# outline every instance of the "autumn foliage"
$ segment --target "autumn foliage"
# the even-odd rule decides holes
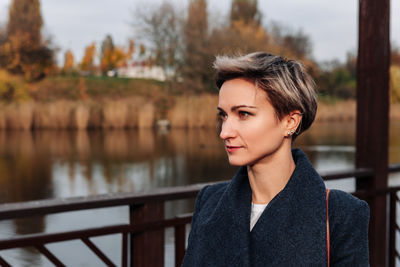
[[[107,74],[107,71],[115,69],[124,66],[127,62],[127,61],[131,59],[134,52],[134,41],[130,39],[128,47],[126,50],[123,46],[115,46],[110,35],[107,35],[105,40],[103,41],[100,61],[100,68],[103,75]]]
[[[0,67],[7,69],[10,73],[22,75],[29,81],[41,79],[54,68],[53,55],[53,51],[50,47],[50,42],[42,37],[41,32],[43,24],[40,9],[40,5],[39,0],[12,0],[9,11],[9,18],[6,29],[0,41]]]
[[[88,73],[89,74],[93,74],[95,70],[95,66],[94,61],[96,54],[96,46],[95,42],[92,42],[90,45],[85,48],[85,52],[82,60],[80,64],[79,63],[80,70],[81,70]]]
[[[349,53],[346,62],[333,61],[325,63],[318,63],[313,59],[311,39],[300,29],[294,30],[278,23],[265,23],[258,6],[259,0],[231,0],[231,7],[224,18],[208,8],[209,0],[190,0],[186,10],[167,1],[152,6],[145,12],[135,13],[135,43],[132,39],[126,44],[114,44],[111,34],[107,35],[101,43],[92,42],[85,48],[83,58],[76,59],[70,49],[65,51],[63,64],[60,68],[60,73],[87,76],[107,75],[108,71],[131,65],[152,67],[156,66],[162,69],[167,80],[166,87],[179,93],[193,93],[216,92],[214,84],[214,72],[212,65],[216,55],[226,54],[235,55],[258,51],[264,51],[299,60],[304,63],[317,82],[319,92],[322,97],[348,99],[355,98],[356,90],[356,55]],[[0,98],[9,101],[16,99],[25,99],[24,90],[21,80],[34,81],[39,80],[56,69],[54,59],[55,50],[52,46],[50,40],[42,35],[43,20],[41,14],[39,0],[11,0],[8,21],[4,27],[0,26],[0,70],[3,77],[9,75],[9,79],[4,78],[0,88]],[[391,56],[391,101],[400,103],[400,50],[393,49]],[[79,83],[81,99],[85,98],[85,83]]]
[[[64,64],[62,68],[62,72],[65,74],[70,74],[74,72],[75,66],[74,56],[71,50],[69,49],[65,52],[64,57]]]
[[[315,68],[316,64],[311,57],[311,43],[306,35],[301,32],[284,31],[281,27],[272,25],[266,26],[262,24],[262,15],[258,8],[258,0],[232,0],[231,10],[224,21],[217,23],[209,18],[216,15],[209,12],[206,0],[190,0],[186,13],[186,17],[181,15],[183,11],[168,2],[164,2],[149,13],[140,13],[137,17],[140,21],[142,29],[140,37],[145,37],[150,44],[149,51],[158,65],[174,74],[169,80],[174,81],[180,81],[174,84],[174,88],[180,87],[182,91],[200,93],[206,91],[215,91],[212,64],[216,55],[225,54],[243,54],[256,51],[264,51],[282,55],[289,58],[301,59],[308,67]]]

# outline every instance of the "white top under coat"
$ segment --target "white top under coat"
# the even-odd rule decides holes
[[[251,205],[251,209],[250,226],[250,231],[251,231],[258,220],[265,209],[267,207],[268,203],[266,204],[256,204],[252,203]]]

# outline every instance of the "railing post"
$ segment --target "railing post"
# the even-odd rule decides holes
[[[389,26],[390,0],[359,0],[359,36],[357,66],[357,121],[356,144],[356,168],[371,168],[374,172],[374,176],[366,180],[357,181],[357,188],[362,190],[385,189],[388,185],[388,150],[389,112],[389,75],[390,53]],[[386,195],[379,195],[368,200],[371,212],[369,239],[370,239],[370,266],[386,267],[387,257],[387,216]]]
[[[397,219],[396,212],[397,200],[398,200],[396,191],[395,191],[390,194],[390,216],[389,237],[389,267],[395,267],[396,257],[396,237]]]
[[[130,241],[130,267],[146,267],[150,266],[155,267],[160,267],[164,266],[164,229],[159,229],[161,230],[148,231],[144,233],[131,234]],[[141,205],[136,205],[130,206],[130,224],[140,224],[164,220],[164,202],[151,202]]]
[[[174,230],[175,238],[175,266],[177,267],[181,266],[184,257],[185,251],[185,243],[186,239],[185,232],[186,225],[184,224],[176,226],[175,226]]]

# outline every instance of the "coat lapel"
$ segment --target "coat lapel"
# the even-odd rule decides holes
[[[289,264],[297,263],[301,266],[307,266],[314,265],[319,262],[324,262],[324,256],[326,252],[326,223],[325,186],[322,179],[316,172],[302,151],[295,149],[292,152],[296,167],[288,183],[282,191],[271,201],[254,227],[251,233],[251,257],[254,266],[264,265],[267,263],[276,266],[283,266]]]
[[[204,240],[214,240],[209,244],[208,249],[211,256],[214,252],[218,252],[216,256],[219,262],[223,262],[225,266],[249,266],[250,224],[251,190],[247,176],[247,168],[241,167],[223,193],[212,215],[206,222],[202,223],[202,228],[201,232],[205,233]]]
[[[304,153],[295,148],[292,152],[296,167],[288,183],[282,191],[273,198],[250,233],[251,190],[248,179],[246,167],[241,167],[232,180],[224,190],[216,205],[213,201],[206,202],[202,209],[212,210],[211,216],[199,223],[199,233],[203,233],[201,238],[206,244],[204,253],[214,262],[224,263],[223,266],[289,266],[294,263],[300,263],[300,266],[309,266],[321,261],[326,255],[326,225],[325,186],[321,178],[312,167]],[[214,206],[206,206],[211,202]]]

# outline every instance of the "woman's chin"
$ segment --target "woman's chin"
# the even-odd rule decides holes
[[[229,164],[233,166],[242,166],[247,165],[247,162],[243,160],[233,158],[229,158]]]

